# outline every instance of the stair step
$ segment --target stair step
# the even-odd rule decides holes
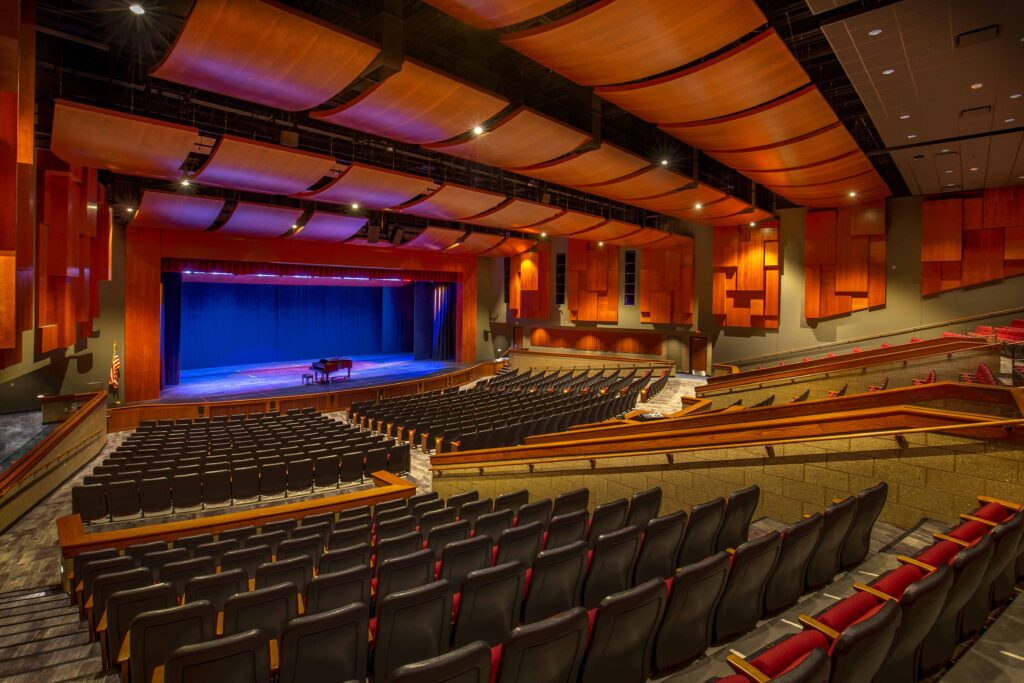
[[[56,604],[71,605],[70,600],[67,594],[63,593],[41,593],[35,594],[29,594],[23,597],[17,599],[4,602],[0,602],[0,611],[34,605],[47,604]]]
[[[90,681],[94,683],[118,683],[119,679],[115,672],[101,673],[98,659],[91,660],[87,657],[86,659],[55,664],[40,670],[13,675],[5,678],[3,683],[39,683],[43,681],[50,683],[81,681]]]
[[[90,644],[88,633],[84,628],[70,634],[56,635],[50,637],[42,636],[30,641],[4,647],[0,647],[0,667],[4,663],[21,659],[35,659],[40,655],[52,653],[58,656],[66,649]]]
[[[39,587],[15,590],[0,594],[0,608],[10,602],[41,596],[45,597],[50,595],[59,594],[63,594],[58,588],[50,586]]]
[[[98,642],[90,645],[67,649],[51,654],[45,659],[38,657],[29,657],[0,663],[0,673],[5,683],[16,681],[37,683],[43,681],[71,680],[77,678],[87,678],[93,680],[103,680],[102,676]]]
[[[26,645],[19,648],[11,648],[11,652],[3,654],[4,659],[0,660],[0,677],[5,677],[20,673],[30,672],[70,661],[88,659],[81,664],[82,672],[98,671],[101,665],[99,642],[87,642],[87,635],[84,633],[79,636],[59,638],[52,642],[47,641],[47,647],[28,648]],[[48,680],[47,676],[40,676],[40,680]]]
[[[41,642],[48,639],[87,633],[86,624],[76,621],[36,627],[16,633],[0,636],[0,653],[9,648],[34,642]]]
[[[6,626],[10,623],[19,622],[39,618],[47,618],[56,616],[62,613],[77,613],[77,607],[71,605],[66,602],[59,602],[40,606],[29,604],[21,607],[3,610],[0,610],[0,626]]]

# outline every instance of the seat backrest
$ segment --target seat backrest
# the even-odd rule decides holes
[[[391,594],[383,599],[379,607],[375,642],[374,683],[388,683],[394,671],[403,665],[437,656],[447,651],[451,633],[452,588],[449,582],[442,580],[416,588]]]
[[[781,546],[781,536],[774,530],[767,534],[740,545],[732,556],[730,572],[716,611],[714,631],[714,642],[723,642],[748,631],[754,627],[761,616],[765,589],[768,578],[777,560]]]
[[[687,515],[685,511],[680,510],[671,514],[650,519],[645,530],[634,573],[634,584],[638,585],[652,578],[668,579],[673,574],[686,523]]]
[[[365,679],[368,646],[367,638],[369,614],[367,604],[350,604],[330,611],[304,615],[291,620],[285,627],[280,646],[280,672],[279,683],[298,683],[308,681],[344,681]]]
[[[507,529],[501,533],[498,543],[495,565],[513,561],[518,562],[525,568],[529,568],[533,563],[543,541],[543,527],[538,521],[528,524]]]
[[[455,509],[445,507],[445,508],[428,511],[420,517],[419,524],[419,531],[422,538],[427,539],[431,531],[440,526],[447,524],[455,523],[457,515]]]
[[[392,678],[393,683],[489,683],[491,656],[490,648],[483,641],[477,641],[426,660],[405,665],[395,671]]]
[[[512,511],[514,515],[518,514],[521,507],[529,502],[529,492],[525,489],[499,495],[494,500],[494,511],[507,509]]]
[[[416,518],[407,514],[400,517],[384,519],[378,522],[376,529],[376,535],[378,543],[385,540],[405,534],[416,531]]]
[[[278,561],[291,559],[304,556],[309,558],[314,566],[318,563],[320,556],[323,552],[324,542],[319,535],[303,536],[294,536],[294,534],[299,534],[302,530],[296,530],[293,534],[293,538],[284,541],[279,545],[277,554],[276,554]]]
[[[455,509],[458,516],[462,507],[462,506],[468,503],[479,500],[479,494],[476,490],[453,495],[449,497],[446,502],[446,506]]]
[[[375,572],[378,572],[383,563],[389,559],[417,552],[422,549],[422,541],[418,532],[413,531],[402,535],[378,541],[376,548]]]
[[[888,484],[884,481],[857,493],[858,502],[855,515],[841,551],[841,568],[848,568],[861,563],[867,556],[869,550],[871,533],[875,523],[883,508],[887,498]]]
[[[680,567],[703,559],[714,553],[719,529],[724,515],[726,504],[724,498],[719,497],[711,501],[694,505],[691,509],[686,529],[682,541],[676,566]]]
[[[382,599],[391,593],[405,590],[427,584],[434,580],[435,559],[432,550],[426,549],[420,551],[385,560],[379,567],[376,597],[378,606]]]
[[[832,645],[830,653],[832,668],[829,680],[839,682],[870,681],[879,670],[890,648],[900,623],[901,614],[899,604],[893,601],[886,601],[875,614],[846,628]]]
[[[172,652],[167,659],[163,681],[177,683],[232,683],[244,681],[255,683],[270,683],[270,662],[266,635],[255,629],[210,641],[182,646]]]
[[[238,539],[224,539],[213,542],[201,544],[196,547],[193,552],[197,556],[208,556],[212,558],[216,566],[220,566],[223,557],[227,552],[238,549],[240,546]]]
[[[851,496],[826,508],[821,533],[807,566],[805,588],[810,589],[817,589],[829,583],[840,569],[841,552],[856,513],[858,502],[856,496]]]
[[[481,515],[476,521],[474,528],[474,536],[486,535],[496,542],[503,531],[512,527],[514,515],[511,509],[504,509],[497,511]]]
[[[578,606],[547,619],[515,628],[503,647],[498,672],[497,683],[533,683],[537,681],[553,681],[571,683],[576,681],[586,646],[589,624],[586,611]]]
[[[263,629],[271,638],[279,639],[286,623],[297,615],[298,607],[296,585],[289,583],[281,583],[265,588],[257,587],[255,590],[233,596],[226,602],[223,615],[223,633],[227,635],[255,628]]]
[[[204,556],[166,564],[160,569],[159,580],[163,582],[172,583],[179,595],[182,595],[189,580],[195,577],[214,574],[216,570],[212,558]]]
[[[569,513],[552,517],[549,522],[544,549],[551,549],[576,542],[584,539],[589,518],[586,510],[578,510]]]
[[[340,572],[355,567],[370,567],[371,549],[365,542],[351,546],[334,549],[323,554],[318,565],[318,573],[323,574]]]
[[[806,569],[812,553],[817,544],[824,519],[820,513],[816,513],[791,525],[783,531],[779,556],[766,585],[763,614],[774,615],[794,604],[804,590]]]
[[[177,605],[177,597],[174,588],[168,584],[151,584],[140,588],[120,590],[110,594],[106,602],[107,626],[107,649],[108,661],[115,661],[132,621],[137,615],[148,611],[166,609]]]
[[[728,500],[716,542],[716,551],[734,548],[747,541],[750,523],[760,498],[760,490],[758,486],[754,485],[732,493]]]
[[[203,544],[214,542],[213,534],[205,533],[173,539],[173,548],[185,548],[188,552],[190,557],[195,557],[195,548]]]
[[[480,499],[464,502],[459,509],[459,519],[464,519],[469,520],[471,525],[474,525],[479,516],[493,512],[493,500],[489,498],[484,499]]]
[[[659,486],[635,493],[630,500],[629,512],[625,524],[635,526],[642,529],[653,519],[658,516],[662,499],[662,490]]]
[[[630,587],[641,540],[641,531],[635,527],[626,527],[619,530],[601,535],[594,544],[593,553],[583,585],[582,604],[587,610],[596,607],[607,596]]]
[[[106,604],[109,597],[119,591],[141,588],[152,585],[152,575],[146,568],[135,568],[121,571],[102,573],[94,578],[92,595],[93,601],[93,625],[95,626],[106,609]]]
[[[702,560],[675,570],[665,614],[658,632],[654,649],[654,671],[660,676],[679,669],[702,656],[711,641],[714,615],[729,572],[729,555],[723,551]]]
[[[93,593],[93,585],[96,578],[104,574],[127,571],[136,567],[130,557],[121,556],[108,558],[96,559],[83,564],[80,570],[79,575],[83,585],[83,598],[83,605]]]
[[[259,566],[272,561],[272,552],[270,547],[265,545],[252,545],[248,547],[227,552],[222,556],[220,566],[222,571],[237,569],[243,570],[247,578],[255,578],[256,571]]]
[[[332,549],[343,548],[360,544],[370,545],[372,540],[372,532],[369,524],[339,528],[334,530],[329,537],[327,546]],[[341,527],[340,521],[338,526]]]
[[[560,494],[554,500],[552,515],[553,517],[579,511],[587,511],[589,503],[589,489],[585,488],[582,488]]]
[[[773,683],[828,683],[830,677],[831,661],[825,650],[820,648],[813,648],[803,660],[784,673],[772,679]],[[744,676],[744,681],[748,680]]]
[[[905,680],[909,677],[916,679],[918,647],[936,621],[944,605],[954,578],[954,571],[948,566],[944,565],[910,584],[899,598],[901,615],[900,624],[891,647],[876,677],[877,680]],[[885,576],[872,584],[876,586],[884,586]]]
[[[238,593],[248,592],[248,577],[242,569],[223,570],[220,573],[200,576],[190,579],[185,586],[183,594],[183,602],[188,603],[200,600],[208,601],[213,607],[216,612],[222,612],[228,599]]]
[[[624,497],[607,503],[599,504],[594,509],[587,532],[587,543],[592,548],[599,536],[622,528],[627,516],[629,505]]]
[[[131,681],[150,681],[154,668],[164,664],[170,654],[179,647],[213,639],[215,614],[209,602],[197,601],[185,605],[145,612],[135,616],[130,625],[130,661]]]
[[[552,505],[552,501],[548,498],[524,504],[518,511],[516,517],[516,525],[519,526],[528,524],[534,522],[539,522],[546,528],[550,520]]]
[[[371,601],[371,573],[369,564],[331,573],[322,573],[308,583],[306,597],[306,614],[330,611],[357,602],[369,606]]]
[[[599,605],[584,659],[580,679],[581,683],[612,683],[628,681],[646,681],[650,674],[650,661],[657,630],[662,618],[667,600],[667,591],[665,582],[659,579],[652,579],[645,583],[604,598]]]
[[[492,540],[485,536],[480,536],[452,542],[445,545],[442,551],[440,573],[439,578],[449,581],[455,590],[459,590],[469,572],[488,567],[492,556]]]
[[[308,556],[303,555],[298,557],[263,564],[258,567],[255,574],[255,585],[257,589],[269,587],[283,583],[291,583],[300,593],[304,592],[308,582],[312,577],[312,562]]]
[[[453,646],[458,647],[482,639],[492,647],[506,641],[518,622],[522,600],[525,575],[523,567],[520,563],[513,561],[469,573],[461,588],[458,612],[455,624]]]

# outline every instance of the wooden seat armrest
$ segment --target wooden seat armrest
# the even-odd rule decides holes
[[[1016,511],[1020,511],[1022,507],[1021,503],[1016,503],[993,497],[983,495],[979,495],[977,499],[979,503],[996,503],[1008,509]]]
[[[865,584],[855,582],[853,585],[854,590],[867,593],[883,601],[890,600],[896,602],[900,602],[897,598],[877,589]]]
[[[107,613],[105,610],[102,615],[96,628],[97,634],[107,631]]]
[[[154,668],[151,679],[150,683],[163,683],[164,679],[164,673],[165,665],[159,665]]]
[[[911,565],[928,572],[935,571],[936,567],[913,558],[901,555],[897,555],[897,561],[903,564]]]
[[[130,630],[125,636],[121,644],[117,658],[117,664],[124,664],[128,662],[130,658]]]
[[[823,634],[830,640],[834,640],[839,637],[840,633],[829,627],[811,616],[804,614],[800,614],[798,618],[799,622]]]
[[[272,673],[278,673],[280,667],[279,654],[279,644],[277,639],[270,639],[268,644],[269,650],[270,669]]]
[[[840,498],[833,498],[831,502],[833,503],[831,504],[838,504],[842,502],[846,499]]]
[[[968,514],[960,514],[959,516],[962,520],[975,522],[980,523],[988,527],[994,527],[998,525],[996,521],[989,520],[972,515]]]
[[[735,555],[736,551],[734,548],[726,548],[725,550],[730,556]]]
[[[811,517],[813,515],[810,513],[803,513],[802,515],[802,519],[807,519]]]
[[[735,654],[729,654],[726,661],[739,673],[749,678],[757,683],[767,683],[771,678],[752,665],[745,659]]]
[[[223,611],[217,613],[216,618],[216,635],[220,637],[223,633],[223,625],[224,615]]]
[[[970,543],[966,541],[952,537],[946,534],[938,533],[933,533],[932,535],[936,540],[940,540],[952,542],[961,547],[966,547],[970,546]]]

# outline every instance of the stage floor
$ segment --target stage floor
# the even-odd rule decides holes
[[[302,374],[313,372],[308,368],[313,359],[305,359],[298,361],[228,366],[181,371],[179,385],[164,387],[159,402],[202,402],[271,397],[354,388],[412,380],[452,371],[468,364],[444,361],[414,360],[411,355],[364,355],[352,356],[353,364],[351,379],[338,379],[328,384],[302,384]],[[346,371],[332,373],[332,377],[346,377]]]

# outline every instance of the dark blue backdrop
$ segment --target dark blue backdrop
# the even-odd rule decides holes
[[[194,283],[184,282],[181,296],[181,370],[254,363],[310,359],[331,356],[388,353],[411,353],[413,344],[411,329],[413,287],[409,285],[395,288]]]

